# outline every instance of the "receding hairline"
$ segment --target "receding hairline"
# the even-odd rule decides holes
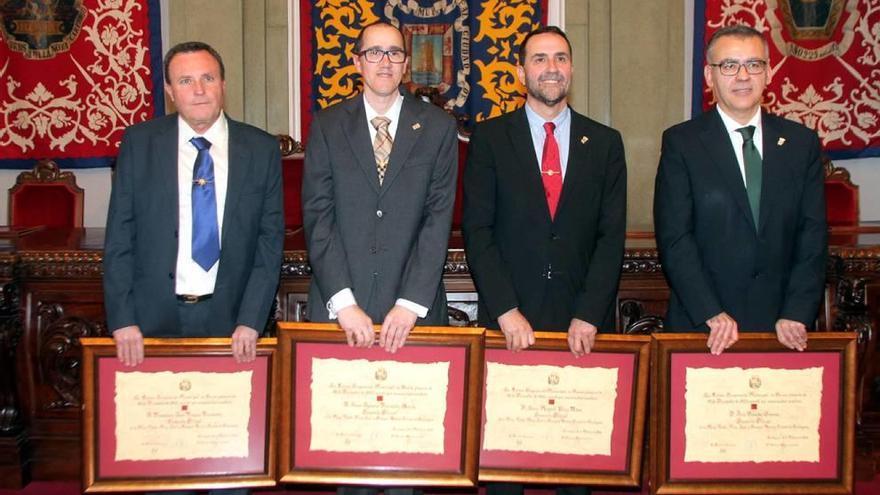
[[[368,30],[374,27],[385,27],[394,31],[396,31],[400,39],[401,44],[400,46],[405,49],[405,40],[403,34],[397,26],[395,26],[389,22],[382,20],[370,24],[362,28],[355,41],[355,52],[358,52],[364,49],[364,45],[363,40]]]
[[[564,31],[555,26],[550,25],[546,26],[542,26],[528,33],[520,44],[518,54],[518,61],[519,65],[524,65],[527,54],[527,44],[535,37],[546,34],[553,34],[561,38],[565,41],[568,51],[569,56],[573,56],[573,50],[570,41]]]
[[[712,35],[707,45],[705,54],[707,62],[718,62],[709,60],[712,50],[716,45],[719,40],[731,38],[740,40],[757,39],[761,42],[765,58],[769,58],[769,45],[765,37],[759,32],[751,28],[744,26],[732,26],[727,28],[723,28]]]

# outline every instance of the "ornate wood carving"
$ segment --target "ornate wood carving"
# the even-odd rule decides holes
[[[444,274],[449,275],[464,275],[469,274],[469,268],[467,264],[466,256],[464,250],[450,250],[447,254],[447,258],[444,267]]]
[[[623,262],[622,273],[627,274],[662,274],[662,268],[658,258],[658,254],[656,249],[628,249],[625,253]]]
[[[646,314],[645,305],[640,301],[632,299],[620,300],[618,309],[620,317],[620,325],[624,334],[629,334],[650,335],[651,333],[663,331],[663,322],[662,317],[656,315]]]
[[[78,189],[76,185],[76,179],[74,173],[69,171],[61,171],[56,163],[51,160],[46,159],[36,162],[32,170],[21,172],[17,177],[17,184],[32,182],[66,182],[72,185]]]
[[[11,434],[19,430],[21,426],[21,412],[17,397],[16,387],[15,352],[22,334],[22,326],[19,314],[19,298],[18,287],[13,283],[8,283],[3,285],[0,295],[0,434],[4,435]]]
[[[291,136],[282,134],[275,135],[279,142],[280,150],[283,157],[291,156],[291,155],[304,153],[304,145],[299,141],[294,140]]]
[[[295,251],[291,252],[286,252],[282,264],[281,277],[305,277],[311,275],[311,269],[306,252],[302,251]]]
[[[81,348],[79,341],[81,337],[109,336],[105,324],[88,321],[82,318],[64,316],[64,308],[59,304],[49,304],[37,303],[38,326],[40,338],[39,363],[43,375],[58,397],[45,407],[51,409],[75,407],[81,406],[80,385],[80,370]]]
[[[103,257],[101,252],[93,251],[28,251],[21,254],[22,275],[31,278],[81,278],[100,277],[103,272],[102,263]]]

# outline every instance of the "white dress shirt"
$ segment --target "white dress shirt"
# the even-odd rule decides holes
[[[344,288],[332,296],[327,303],[328,315],[329,319],[336,319],[338,311],[347,307],[357,304],[355,297],[351,288]],[[403,95],[398,95],[398,97],[392,105],[384,115],[386,117],[390,119],[388,130],[393,142],[398,125],[400,113],[404,99]],[[369,130],[371,142],[375,142],[377,131],[372,124],[371,120],[376,117],[381,115],[372,107],[364,96],[364,102],[366,118],[366,124]],[[428,308],[408,300],[402,298],[398,298],[395,303],[415,313],[418,317],[423,318],[428,314]]]
[[[198,151],[189,140],[198,135],[183,119],[178,117],[178,154],[177,158],[179,218],[178,231],[178,253],[176,267],[175,294],[204,295],[213,293],[219,265],[219,260],[207,272],[192,259],[192,201],[193,171]],[[223,233],[223,222],[228,176],[228,128],[225,116],[222,112],[220,117],[202,136],[211,143],[209,152],[214,164],[215,190],[218,221],[218,231],[221,241]]]
[[[750,125],[756,127],[753,136],[753,142],[760,156],[763,158],[763,137],[761,121],[761,114],[760,107],[746,125],[740,124],[727,114],[718,105],[717,109],[720,115],[732,144],[744,183],[747,186],[742,146],[744,141],[742,134],[736,130]]]

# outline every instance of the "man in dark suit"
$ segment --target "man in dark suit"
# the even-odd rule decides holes
[[[119,359],[131,367],[143,360],[143,337],[231,337],[234,359],[243,363],[255,359],[257,337],[265,327],[278,284],[284,234],[279,145],[274,137],[256,128],[228,119],[223,112],[225,81],[221,57],[212,47],[197,41],[174,46],[165,56],[165,91],[179,112],[132,126],[125,131],[117,161],[108,215],[104,259],[104,288],[107,323],[116,342]]]
[[[823,291],[827,240],[820,145],[816,133],[802,125],[760,111],[762,93],[770,79],[767,42],[757,31],[741,25],[719,29],[708,42],[704,74],[718,105],[702,115],[665,131],[656,182],[654,210],[657,241],[662,265],[671,289],[665,331],[709,331],[708,346],[717,355],[737,341],[739,331],[775,331],[780,342],[791,349],[804,350],[807,342],[807,329],[815,320]]]
[[[477,125],[471,139],[464,179],[463,231],[468,263],[479,294],[478,317],[481,325],[502,329],[509,349],[517,352],[535,343],[533,330],[567,331],[569,348],[577,357],[591,351],[597,330],[612,331],[614,327],[614,308],[624,247],[626,202],[626,170],[623,144],[618,132],[571,110],[566,103],[572,72],[571,47],[563,31],[551,26],[532,31],[520,45],[518,75],[528,92],[524,108]],[[524,485],[512,483],[489,483],[486,491],[491,495],[522,495]],[[556,493],[573,495],[589,493],[585,486],[560,486]]]
[[[573,111],[566,104],[572,70],[571,47],[563,31],[549,25],[530,33],[520,46],[519,78],[527,88],[526,104],[518,110],[478,125],[471,138],[464,178],[463,232],[469,266],[479,294],[479,322],[491,328],[501,328],[510,350],[523,350],[534,343],[533,330],[567,331],[570,349],[576,356],[589,352],[598,330],[613,331],[615,302],[624,247],[626,203],[626,170],[623,144],[618,132]]]
[[[409,60],[400,30],[384,21],[363,28],[356,42],[354,64],[364,81],[363,94],[319,112],[313,119],[306,151],[302,201],[305,233],[313,275],[309,293],[308,316],[313,322],[337,319],[351,346],[370,347],[374,341],[373,322],[382,322],[378,344],[392,353],[403,345],[414,324],[448,325],[445,293],[442,282],[455,191],[457,164],[456,127],[453,118],[437,107],[406,95],[398,88]]]

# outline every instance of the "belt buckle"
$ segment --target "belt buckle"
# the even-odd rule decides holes
[[[180,297],[185,304],[194,304],[199,302],[200,300],[200,296],[194,295],[184,294],[186,295],[180,295]]]

